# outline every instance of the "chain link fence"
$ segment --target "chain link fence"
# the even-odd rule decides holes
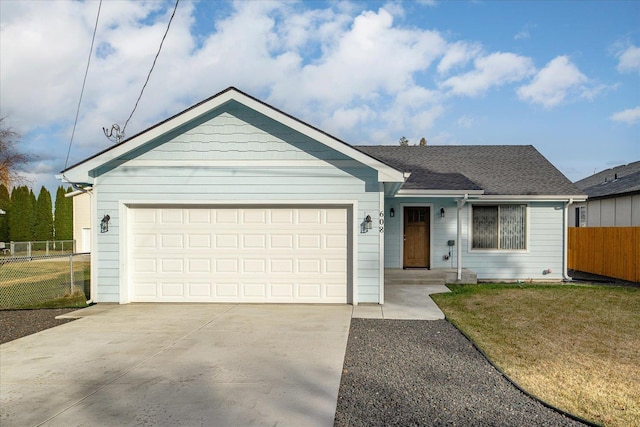
[[[7,257],[29,257],[42,256],[65,255],[69,255],[75,253],[75,240],[55,240],[51,241],[39,241],[13,242],[0,242],[0,259]]]
[[[0,309],[27,308],[37,304],[82,292],[89,301],[90,297],[90,254],[72,254],[68,255],[44,256],[0,257]]]

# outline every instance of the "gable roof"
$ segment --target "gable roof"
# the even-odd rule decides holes
[[[576,182],[576,186],[585,192],[589,198],[598,198],[615,197],[621,195],[640,192],[640,160],[626,165],[621,165],[592,175]]]
[[[531,145],[500,145],[430,146],[397,146],[356,146],[356,148],[397,168],[406,172],[411,172],[411,176],[401,189],[437,190],[467,190],[478,195],[478,190],[482,190],[484,195],[540,196],[582,196],[582,192]]]
[[[402,172],[395,169],[391,166],[360,151],[335,137],[233,87],[229,87],[223,91],[157,124],[62,171],[63,178],[74,183],[92,183],[91,173],[101,166],[145,145],[181,126],[189,123],[217,108],[231,101],[235,101],[291,128],[353,159],[378,171],[378,181],[383,182],[404,182],[404,176]]]

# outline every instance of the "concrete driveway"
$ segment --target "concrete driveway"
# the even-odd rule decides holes
[[[353,306],[280,305],[150,304],[110,305],[101,304],[73,313],[81,319],[0,346],[0,423],[3,427],[36,425],[59,426],[167,425],[248,426],[253,425],[332,426]]]

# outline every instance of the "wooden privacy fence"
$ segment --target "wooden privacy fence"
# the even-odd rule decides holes
[[[640,227],[581,227],[577,228],[569,228],[568,253],[568,268],[585,272],[636,282],[640,282]]]

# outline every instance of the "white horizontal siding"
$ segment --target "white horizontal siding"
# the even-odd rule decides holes
[[[214,114],[196,128],[188,130],[154,146],[150,151],[134,153],[130,159],[144,159],[147,166],[130,166],[120,161],[100,169],[96,193],[98,219],[107,214],[111,217],[108,233],[97,233],[98,254],[97,261],[98,300],[104,302],[119,302],[120,245],[118,239],[120,231],[120,208],[123,202],[132,201],[168,202],[174,204],[200,202],[204,205],[251,201],[287,203],[294,205],[300,200],[357,202],[356,222],[357,240],[353,243],[357,249],[356,277],[359,302],[379,302],[379,247],[378,226],[366,233],[360,233],[360,224],[367,214],[377,220],[379,209],[377,172],[367,167],[332,166],[331,160],[348,160],[345,156],[246,109],[238,109],[236,105]],[[261,159],[261,167],[241,166],[228,167],[211,165],[200,167],[180,165],[181,161],[194,159],[213,160],[240,160]],[[281,167],[282,160],[302,160],[299,166]],[[316,166],[306,168],[303,160],[314,159]],[[317,166],[317,160],[329,160],[324,167]],[[176,167],[166,167],[166,161],[175,161]],[[155,160],[162,161],[163,166],[152,166]],[[268,167],[271,158],[275,166]]]

